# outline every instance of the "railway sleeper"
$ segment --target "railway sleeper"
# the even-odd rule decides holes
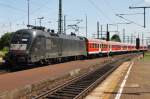
[[[63,95],[69,94],[70,96],[70,94],[73,95],[77,95],[82,91],[65,91],[61,90],[57,92],[55,92]]]
[[[76,94],[67,94],[67,93],[62,93],[60,92],[60,93],[57,92],[57,93],[52,94],[53,96],[58,96],[61,97],[61,98],[58,99],[71,99],[76,96]],[[78,95],[78,94],[77,94]]]
[[[81,87],[73,86],[69,86],[64,88],[71,89],[78,90],[82,90],[86,88],[86,87],[81,86],[83,87]]]
[[[78,84],[74,84],[74,86],[79,87],[86,87],[90,84],[80,84],[76,83]]]
[[[74,84],[81,85],[86,85],[91,83],[96,80],[92,80],[88,81],[82,81]]]
[[[96,81],[91,82],[93,81],[90,82],[86,83],[88,82],[84,83],[86,82],[82,82],[78,84],[76,85],[80,87],[81,86],[88,86],[94,82]]]
[[[88,78],[82,79],[84,80],[81,82],[86,82],[84,83],[88,82],[87,83],[93,81],[98,77],[93,77],[92,78]],[[79,84],[81,81],[78,81]]]
[[[69,91],[76,92],[80,92],[84,89],[80,90],[82,89],[70,89],[66,88],[61,90],[62,91]]]
[[[48,99],[62,99],[62,97],[60,96],[50,95],[45,97]]]
[[[91,79],[85,79],[81,82],[78,82],[82,84],[85,83],[90,83],[94,81],[98,78],[100,77],[95,77],[94,79],[94,77]]]

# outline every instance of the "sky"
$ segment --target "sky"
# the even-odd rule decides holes
[[[115,32],[112,31],[117,31],[117,23],[128,23],[132,22],[132,24],[118,24],[118,30],[121,37],[122,37],[123,29],[125,29],[126,35],[131,35],[138,36],[138,33],[141,38],[142,33],[144,33],[144,37],[150,37],[150,9],[146,9],[146,28],[143,28],[143,14],[139,14],[139,13],[143,13],[143,9],[129,9],[129,6],[150,6],[150,0],[62,0],[63,4],[63,15],[66,15],[66,24],[68,25],[72,25],[77,23],[77,20],[83,20],[78,24],[80,28],[78,33],[76,34],[81,36],[85,36],[85,16],[87,16],[88,20],[88,37],[90,38],[95,37],[95,36],[97,29],[97,20],[103,27],[103,31],[106,31],[106,24],[110,24],[109,29],[112,36]],[[0,0],[0,36],[1,36],[6,32],[13,32],[19,29],[26,28],[27,20],[27,0]],[[42,21],[42,25],[48,28],[55,29],[57,32],[58,16],[58,1],[60,0],[30,0],[30,24],[35,25],[39,25],[39,20],[36,18],[43,17],[45,18]],[[115,15],[118,14],[131,14],[129,15],[125,15],[121,16],[125,19],[123,19]],[[67,26],[67,34],[70,34],[70,32],[75,30],[68,28]]]

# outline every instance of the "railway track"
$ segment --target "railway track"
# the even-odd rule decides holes
[[[66,83],[60,85],[53,89],[46,89],[48,90],[41,93],[41,94],[32,98],[33,99],[80,99],[84,97],[94,88],[99,84],[111,73],[119,66],[125,61],[126,61],[132,58],[134,55],[133,56],[125,58],[122,58],[118,60],[113,60],[111,63],[107,64],[106,64],[102,67],[94,70],[88,73],[75,78],[71,80],[66,82]]]

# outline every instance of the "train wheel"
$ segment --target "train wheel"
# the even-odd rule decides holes
[[[52,63],[52,60],[51,59],[47,59],[48,63],[48,65]]]
[[[43,60],[40,60],[39,63],[39,65],[44,65],[44,64]]]

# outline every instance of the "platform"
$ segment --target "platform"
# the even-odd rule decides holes
[[[121,80],[119,84],[117,85],[119,85],[116,89],[112,94],[114,94],[109,98],[112,99],[150,99],[150,53],[149,53],[145,54],[145,55],[144,59],[140,60],[137,60],[132,63],[134,64],[131,64],[126,74],[125,75],[125,76],[122,81]]]
[[[101,84],[92,91],[85,99],[150,99],[150,53],[147,53],[144,58],[140,58],[142,57],[140,56],[132,61],[126,62],[123,64],[114,72]]]

